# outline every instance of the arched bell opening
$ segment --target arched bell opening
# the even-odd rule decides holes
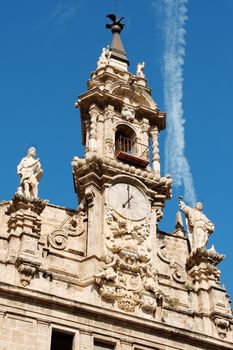
[[[136,149],[135,145],[136,139],[136,134],[133,129],[123,124],[119,124],[117,128],[115,135],[115,145],[116,155],[120,152],[122,152],[133,155],[136,155]]]
[[[144,168],[145,167],[149,164],[149,159],[145,159],[145,158],[142,154],[142,148],[143,148],[147,147],[137,142],[137,136],[134,130],[130,127],[124,124],[121,124],[117,126],[117,127],[115,135],[115,157],[120,160],[131,164],[139,166]]]

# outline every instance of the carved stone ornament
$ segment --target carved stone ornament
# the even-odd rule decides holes
[[[53,231],[48,235],[48,244],[53,248],[59,250],[63,250],[67,247],[68,239],[69,236],[76,237],[80,236],[84,233],[86,226],[84,222],[86,216],[85,212],[82,211],[77,214],[71,217],[67,216],[63,222]]]
[[[217,253],[213,245],[212,246],[209,250],[207,250],[204,248],[197,248],[195,251],[191,252],[191,253],[187,260],[186,265],[188,268],[189,269],[193,267],[193,266],[197,266],[201,264],[202,263],[207,263],[212,265],[215,266],[221,262],[225,257],[225,255]]]
[[[186,281],[187,283],[187,277],[188,277],[185,269],[183,266],[172,259],[171,253],[167,250],[166,243],[167,242],[163,242],[160,246],[157,253],[158,257],[165,263],[170,265],[171,269],[171,275],[172,277],[176,282],[184,284]]]
[[[29,263],[27,262],[19,262],[18,265],[18,270],[20,274],[20,280],[21,284],[25,287],[30,284],[31,280],[34,276],[37,270],[37,266]]]
[[[146,220],[142,223],[135,223],[121,219],[116,218],[113,214],[113,210],[109,208],[106,219],[109,226],[109,230],[105,237],[105,242],[106,250],[101,260],[101,271],[95,275],[95,281],[99,288],[99,292],[102,299],[115,305],[116,304],[118,308],[127,312],[134,312],[138,306],[144,311],[154,314],[156,310],[158,299],[163,298],[162,293],[159,289],[158,280],[158,273],[151,260],[150,228],[149,224]]]
[[[47,200],[43,200],[38,198],[30,199],[29,199],[22,193],[16,192],[14,195],[12,200],[6,210],[6,214],[9,215],[22,209],[29,209],[33,212],[39,215],[41,214],[48,202]]]
[[[97,69],[105,67],[109,64],[109,60],[111,55],[110,51],[109,46],[107,48],[103,47],[102,50],[102,52],[98,60],[97,65]]]
[[[122,117],[126,119],[128,121],[133,121],[135,117],[135,110],[133,108],[126,106],[125,105],[122,109],[121,113]]]
[[[157,222],[161,221],[161,220],[163,217],[163,209],[161,208],[156,208]]]
[[[60,229],[56,229],[48,235],[48,241],[49,245],[55,249],[62,250],[66,248],[67,244],[68,232],[64,230]]]
[[[230,329],[230,323],[229,321],[225,319],[220,317],[216,317],[214,320],[214,322],[215,324],[220,338],[222,339],[226,338],[227,333]]]

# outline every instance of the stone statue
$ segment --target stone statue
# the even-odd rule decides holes
[[[196,203],[194,208],[191,208],[183,202],[183,197],[179,196],[179,206],[181,210],[185,215],[187,220],[188,237],[192,252],[198,248],[205,248],[207,244],[209,235],[214,231],[214,224],[204,215],[202,211],[203,205],[199,202]]]
[[[104,66],[108,65],[110,57],[110,54],[109,45],[106,49],[105,46],[102,50],[102,52],[97,63],[97,69],[102,67],[106,67]]]
[[[17,172],[21,179],[20,181],[21,189],[22,194],[28,199],[32,200],[38,197],[38,184],[43,172],[41,165],[38,158],[36,160],[36,150],[34,147],[30,147],[28,150],[27,156],[23,158],[17,168]],[[18,187],[18,191],[19,193],[19,189]]]
[[[141,62],[143,63],[138,63],[136,73],[137,76],[141,78],[145,78],[145,75],[143,71],[145,66],[145,62]]]

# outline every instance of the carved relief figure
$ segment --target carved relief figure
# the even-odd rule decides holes
[[[137,76],[141,78],[145,78],[145,75],[143,71],[145,66],[145,62],[141,62],[143,63],[138,63],[136,73]]]
[[[115,267],[117,263],[118,259],[118,256],[108,251],[109,252],[105,252],[101,259],[103,262],[103,264],[101,266],[102,270],[97,274],[95,275],[96,281],[100,281],[101,278],[106,278],[106,280],[115,280],[117,276],[116,272],[115,271]]]
[[[214,231],[214,224],[203,214],[202,209],[203,208],[202,203],[198,202],[196,203],[194,208],[191,208],[184,203],[182,197],[179,197],[179,206],[181,210],[185,215],[187,219],[188,235],[189,243],[190,241],[191,251],[197,250],[195,249],[200,248],[205,248],[207,244],[209,235]]]
[[[22,188],[22,192],[25,196],[26,198],[31,200],[37,198],[38,196],[38,184],[43,172],[41,165],[38,158],[36,158],[36,150],[33,146],[28,149],[28,152],[27,156],[23,158],[17,168],[17,172],[21,179],[20,184]]]
[[[97,63],[97,69],[102,67],[106,67],[104,66],[108,65],[110,57],[110,52],[109,47],[105,48],[105,46],[102,50],[102,52]]]

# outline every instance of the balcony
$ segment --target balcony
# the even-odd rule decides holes
[[[145,168],[149,163],[149,150],[148,146],[125,137],[121,135],[118,135],[120,136],[116,139],[115,148],[115,153],[116,159],[123,161],[129,164],[138,166],[142,168]]]

